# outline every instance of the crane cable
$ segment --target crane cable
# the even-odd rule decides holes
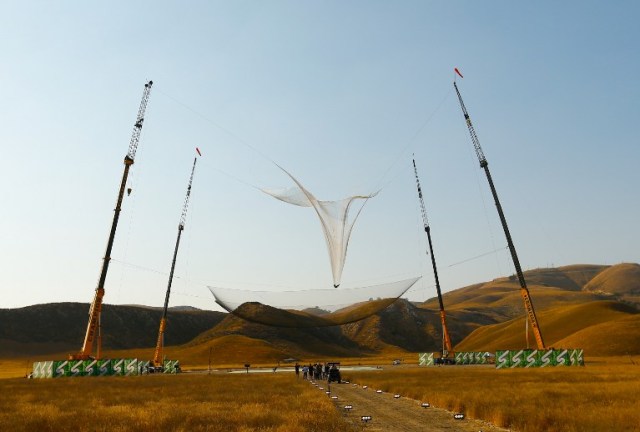
[[[165,92],[158,88],[157,91],[181,106],[195,114],[199,117],[227,134],[266,160],[270,162],[275,164],[275,161],[252,145],[241,137],[230,130],[220,125],[198,111],[174,97]]]
[[[450,96],[453,90],[449,89],[436,107],[408,141],[407,145],[399,152],[391,164],[379,179],[373,190],[377,189],[381,190],[385,188],[394,181],[400,174],[405,172],[404,166],[400,169],[398,169],[398,173],[395,176],[385,183],[382,182],[388,174],[403,157],[409,151],[413,151],[417,143],[415,142],[417,138],[426,126],[430,123],[433,118],[439,111]]]
[[[123,256],[126,258],[128,254],[136,207],[137,199],[137,190],[140,179],[140,175],[146,164],[140,164],[144,159],[145,152],[140,139],[139,144],[136,148],[136,160],[139,167],[135,170],[130,171],[127,181],[126,198],[131,201],[130,206],[130,211],[128,211],[128,218],[124,243],[124,247]],[[118,286],[118,290],[116,294],[116,304],[120,300],[122,288],[124,284],[125,273],[121,272]],[[149,108],[145,107],[145,111]]]
[[[494,232],[492,228],[485,198],[481,184],[480,175],[478,170],[474,169],[473,171],[475,176],[478,193],[481,201],[484,215],[484,217],[491,244],[492,250],[478,256],[450,265],[450,267],[485,256],[489,255],[509,247],[497,248]],[[466,151],[473,166],[475,167],[477,159],[476,158],[476,152],[466,145],[465,146]],[[499,262],[496,253],[495,258],[495,266],[498,271],[504,273],[503,267]],[[454,83],[456,80],[456,74],[462,77],[458,69],[454,67]]]
[[[445,95],[408,141],[407,145],[400,151],[389,166],[379,178],[371,190],[376,190],[380,191],[395,181],[395,180],[404,170],[398,169],[398,173],[385,183],[384,180],[405,154],[417,144],[416,141],[419,135],[432,120],[434,116],[438,113],[453,91],[450,88]],[[208,117],[190,106],[160,89],[155,90],[171,100],[199,117],[216,128],[222,131],[243,145],[257,154],[265,160],[278,167],[281,166],[270,157],[253,145],[232,131],[212,120]],[[254,189],[261,190],[261,188],[254,185],[218,168],[212,167],[217,171],[228,177]]]

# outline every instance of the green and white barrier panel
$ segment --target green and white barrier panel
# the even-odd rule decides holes
[[[51,378],[85,376],[134,376],[146,374],[150,362],[136,359],[104,359],[100,360],[71,360],[53,361],[35,362],[33,366],[32,378]],[[180,372],[179,360],[165,360],[164,365],[165,373],[170,373],[174,374]]]
[[[113,359],[115,360],[111,360],[111,375],[118,376],[124,375],[125,367],[124,363],[124,359]]]
[[[488,359],[491,355],[491,353],[485,352],[455,352],[455,364],[460,365],[471,365],[488,364]]]
[[[125,368],[125,376],[139,375],[138,374],[138,360],[136,359],[126,359],[124,360]]]
[[[69,371],[69,361],[64,360],[66,361],[54,361],[54,370],[53,377],[56,378],[67,376]]]
[[[164,360],[163,365],[163,372],[166,374],[175,374],[181,372],[180,368],[179,361],[175,360]]]
[[[418,361],[419,366],[434,366],[434,353],[419,353],[418,356],[419,356]]]
[[[144,375],[148,374],[149,368],[151,365],[151,361],[145,361],[139,360],[137,366],[139,375]]]
[[[113,375],[112,360],[108,359],[104,359],[102,360],[98,360],[97,365],[97,376],[109,376]]]
[[[475,352],[475,364],[487,364],[491,355],[491,353],[485,352]]]
[[[498,350],[496,353],[496,369],[513,368],[528,368],[539,367],[562,366],[584,366],[584,350],[580,349],[552,349],[548,350]]]
[[[33,373],[32,378],[53,378],[53,361],[47,361],[45,362],[38,362],[34,363],[33,369]]]

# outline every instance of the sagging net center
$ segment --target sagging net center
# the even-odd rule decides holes
[[[415,277],[410,279],[371,286],[354,288],[324,289],[289,291],[256,291],[208,286],[218,304],[229,312],[247,321],[271,326],[304,328],[342,325],[362,320],[382,310],[394,302],[411,288],[421,277]]]

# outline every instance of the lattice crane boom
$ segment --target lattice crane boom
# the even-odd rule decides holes
[[[520,289],[529,321],[531,324],[536,341],[538,349],[545,349],[544,339],[538,322],[533,304],[516,251],[507,223],[504,213],[502,208],[488,167],[488,163],[481,148],[478,138],[463,100],[455,81],[454,85],[465,119],[480,165],[484,170],[488,181],[507,241],[509,250],[514,264],[521,289]]]
[[[186,194],[178,227],[178,233],[173,256],[165,298],[163,313],[161,318],[154,357],[152,361],[154,368],[163,368],[163,362],[164,335],[166,328],[168,307],[172,283],[182,231],[184,230],[189,203],[193,179],[197,161],[197,156],[194,160],[191,173],[189,180]]]
[[[135,157],[139,141],[139,139],[145,116],[146,109],[148,102],[151,89],[153,82],[149,81],[145,86],[138,112],[135,124],[134,125],[132,135],[129,146],[127,156],[132,162],[132,164]]]
[[[428,219],[422,191],[417,170],[416,162],[414,157],[413,164],[419,200],[421,208],[421,212],[425,231],[427,235],[431,261],[433,269],[437,293],[439,302],[441,323],[443,331],[443,343],[442,358],[447,357],[453,350],[451,341],[446,322],[446,315],[440,285],[430,231],[431,231]]]
[[[97,335],[97,351],[96,358],[101,358],[101,352],[100,320],[102,304],[105,290],[104,287],[111,257],[111,253],[114,241],[126,185],[130,168],[133,165],[148,101],[150,92],[153,82],[149,81],[145,85],[141,102],[138,112],[127,154],[124,159],[124,170],[118,195],[112,223],[102,267],[98,283],[89,312],[89,320],[82,348],[79,352],[69,355],[69,360],[83,360],[91,358],[94,344]]]
[[[454,81],[454,85],[463,113],[468,129],[469,130],[474,148],[481,166],[483,168],[488,165],[488,163],[485,157],[481,147],[476,133],[467,110],[459,91],[456,83]]]

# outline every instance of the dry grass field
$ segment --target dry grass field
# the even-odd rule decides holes
[[[304,382],[295,380],[292,373],[240,374],[219,373],[210,375],[183,374],[174,376],[105,377],[29,380],[22,378],[0,379],[0,430],[47,430],[145,431],[149,430],[266,431],[349,431],[339,411],[315,389]],[[466,413],[468,417],[482,419],[515,431],[640,431],[640,411],[637,404],[640,391],[640,359],[627,357],[606,357],[588,360],[586,367],[496,370],[490,366],[416,367],[413,355],[407,353],[404,366],[391,366],[392,355],[375,358],[338,359],[344,364],[382,365],[382,369],[374,371],[343,371],[343,378],[421,401],[429,401],[433,406]],[[26,365],[25,360],[1,360],[2,376],[24,376]]]
[[[374,371],[343,371],[343,378],[454,411],[464,411],[468,417],[485,420],[514,431],[640,431],[640,313],[637,307],[639,265],[597,266],[576,266],[527,272],[547,346],[583,348],[586,356],[587,367],[497,370],[490,366],[417,367],[417,349],[404,342],[428,337],[440,343],[433,326],[435,312],[422,310],[408,302],[399,302],[341,333],[332,329],[275,329],[248,323],[230,316],[187,343],[165,347],[165,357],[180,360],[184,371],[206,370],[210,361],[214,375],[187,373],[178,376],[100,377],[39,380],[24,380],[34,361],[66,358],[69,350],[61,345],[49,345],[46,352],[59,351],[56,355],[44,355],[40,341],[0,339],[5,355],[0,348],[0,431],[54,430],[103,431],[160,431],[349,431],[341,412],[309,384],[295,380],[293,373],[225,374],[225,370],[242,368],[246,362],[255,367],[293,366],[283,360],[298,357],[300,364],[340,360],[342,364],[382,366]],[[523,347],[525,327],[522,300],[513,279],[509,277],[456,290],[445,295],[453,329],[466,336],[455,348],[459,351],[488,350]],[[154,350],[152,344],[140,344],[140,349],[104,349],[102,357],[150,359]],[[402,359],[402,366],[391,366],[393,359]]]
[[[350,372],[346,377],[357,383],[430,403],[434,406],[451,410],[465,412],[467,416],[488,421],[499,426],[522,432],[539,431],[583,432],[588,431],[640,431],[640,360],[635,358],[635,365],[631,363],[631,358],[605,358],[589,362],[586,367],[565,367],[559,368],[496,370],[492,367],[478,366],[463,366],[424,368],[387,368],[382,372]]]
[[[0,379],[0,430],[5,431],[169,431],[239,431],[290,432],[300,431],[341,432],[350,430],[329,399],[302,380],[297,381],[292,374],[236,374],[194,375],[185,374],[173,376],[159,375],[155,376],[28,380],[24,379]]]
[[[31,372],[34,360],[28,359],[4,359],[0,358],[0,379],[25,377],[27,375]]]

